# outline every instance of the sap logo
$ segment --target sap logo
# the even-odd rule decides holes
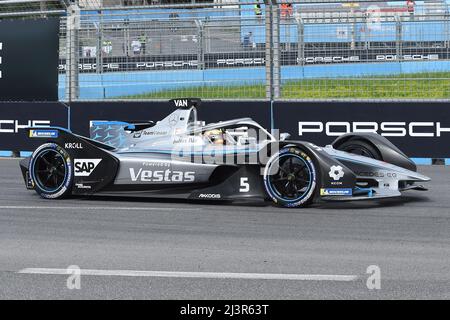
[[[219,194],[199,194],[199,198],[215,199],[220,199],[221,197],[221,195]]]
[[[48,120],[29,120],[27,121],[23,124],[20,123],[20,120],[0,120],[0,133],[17,133],[20,131],[18,130],[23,130],[30,127],[49,127],[50,125],[50,121]]]
[[[83,147],[81,143],[65,143],[65,149],[83,149]]]
[[[75,172],[75,176],[87,177],[90,176],[95,169],[102,160],[103,159],[76,159],[74,160]]]
[[[299,137],[306,133],[324,133],[328,136],[339,136],[350,132],[359,133],[379,133],[383,136],[390,137],[403,137],[407,136],[414,137],[440,137],[444,133],[450,133],[450,127],[443,127],[440,122],[383,122],[379,123],[375,122],[330,122],[310,121],[306,122],[298,122],[299,128]]]
[[[164,171],[156,171],[146,170],[140,169],[136,172],[134,168],[130,168],[130,175],[133,182],[139,181],[144,182],[193,182],[195,179],[195,172],[190,172],[172,171],[168,169]]]
[[[187,107],[188,105],[188,100],[174,100],[174,103],[176,107]]]

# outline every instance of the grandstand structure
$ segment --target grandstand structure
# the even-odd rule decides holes
[[[450,99],[450,35],[449,0],[383,2],[379,1],[287,0],[169,0],[0,0],[0,18],[61,15],[59,57],[59,98],[64,101],[93,100],[163,99],[184,95],[193,95],[206,99],[353,99],[375,98],[396,99]]]

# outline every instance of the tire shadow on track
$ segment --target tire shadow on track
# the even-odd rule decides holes
[[[256,201],[237,201],[213,200],[172,199],[160,198],[117,197],[105,196],[74,197],[75,196],[69,198],[87,202],[94,201],[121,202],[139,203],[182,204],[188,204],[202,206],[214,205],[219,206],[238,207],[236,206],[247,207],[271,207],[279,209],[286,209],[287,211],[291,211],[295,209],[300,210],[303,208],[295,208],[288,210],[291,208],[284,208],[275,205],[268,201],[254,200]],[[427,196],[418,196],[405,195],[395,198],[375,200],[346,201],[342,202],[331,202],[319,201],[306,208],[313,209],[335,209],[339,210],[358,209],[370,209],[403,206],[412,203],[426,203],[431,201]]]
[[[353,201],[337,202],[317,203],[313,206],[317,208],[323,207],[329,209],[343,209],[341,210],[350,209],[370,209],[379,208],[394,207],[403,206],[412,203],[426,203],[432,201],[426,196],[417,196],[404,195],[394,198],[383,199],[377,200],[367,200]]]
[[[264,207],[272,205],[269,201],[265,202],[260,200],[235,201],[227,200],[197,200],[193,199],[159,198],[146,198],[136,197],[110,196],[106,196],[92,195],[94,196],[82,197],[72,196],[68,199],[84,201],[96,201],[119,202],[142,203],[150,203],[173,204],[173,203],[180,204],[207,205],[235,206],[257,206]]]

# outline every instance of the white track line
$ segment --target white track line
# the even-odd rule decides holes
[[[158,211],[156,210],[165,211],[171,211],[176,210],[181,208],[159,207],[98,207],[94,206],[90,207],[74,206],[73,207],[69,206],[0,206],[0,210],[15,209],[22,210],[20,209],[27,210],[35,210],[37,209],[52,210],[108,210],[117,211],[115,210],[134,211]],[[200,208],[182,208],[183,211],[200,211]]]
[[[145,271],[123,270],[103,270],[81,269],[81,275],[92,276],[109,276],[132,277],[156,277],[179,278],[197,278],[220,279],[238,279],[261,280],[285,280],[308,281],[331,281],[348,282],[358,280],[358,275],[334,275],[312,274],[283,274],[261,273],[232,273],[210,272],[183,272],[161,271]],[[25,274],[65,275],[69,274],[67,269],[41,268],[27,268],[19,271],[16,273]]]

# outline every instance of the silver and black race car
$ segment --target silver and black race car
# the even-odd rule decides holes
[[[34,189],[42,198],[57,199],[70,196],[104,195],[237,201],[241,200],[262,201],[270,200],[278,205],[286,207],[303,207],[315,201],[338,201],[377,199],[401,196],[402,190],[427,190],[417,183],[431,180],[416,172],[416,166],[407,156],[382,136],[372,133],[342,135],[330,145],[322,147],[303,141],[291,141],[287,133],[279,135],[268,131],[250,118],[243,118],[207,124],[197,119],[197,109],[200,99],[171,99],[177,109],[161,121],[153,122],[131,123],[103,121],[92,121],[90,128],[91,138],[82,137],[62,128],[28,128],[29,139],[40,139],[44,142],[30,157],[21,161],[20,165],[27,188]]]

